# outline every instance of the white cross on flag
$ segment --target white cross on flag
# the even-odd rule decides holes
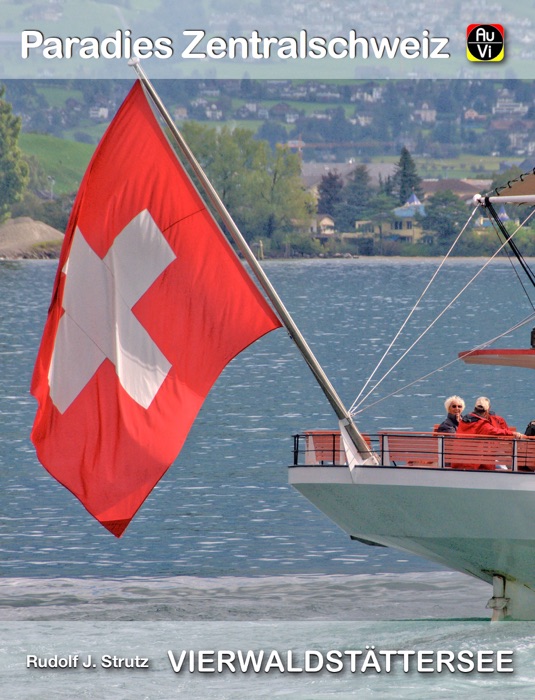
[[[140,83],[136,82],[97,148],[80,187],[67,228],[50,307],[32,381],[32,391],[39,404],[31,436],[40,462],[58,481],[71,491],[103,526],[119,537],[159,479],[177,456],[207,393],[227,363],[252,342],[281,324],[244,269],[202,201],[174,153],[153,114]]]

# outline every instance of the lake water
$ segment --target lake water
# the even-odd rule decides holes
[[[276,330],[244,352],[227,367],[207,399],[182,452],[119,541],[109,534],[38,464],[29,437],[36,406],[28,389],[56,269],[55,262],[0,262],[0,348],[2,379],[0,398],[0,532],[1,570],[0,617],[4,628],[0,650],[0,670],[9,698],[67,697],[168,698],[181,694],[186,698],[297,697],[427,697],[427,693],[473,697],[494,696],[505,683],[515,697],[526,697],[535,678],[535,639],[531,623],[490,625],[485,604],[491,593],[490,586],[402,552],[355,543],[287,485],[287,468],[292,458],[292,434],[309,428],[336,428],[330,407],[285,331]],[[535,415],[535,402],[527,370],[450,365],[422,382],[408,384],[453,360],[457,354],[506,331],[533,310],[508,261],[492,263],[367,401],[375,405],[359,414],[356,422],[368,433],[383,428],[428,429],[442,417],[444,397],[458,392],[470,408],[477,395],[489,395],[497,412],[521,430]],[[264,268],[344,401],[350,406],[436,268],[437,260],[362,259],[357,260],[266,262]],[[173,674],[166,657],[167,649],[268,648],[272,649],[353,648],[367,644],[399,645],[408,648],[447,649],[466,643],[472,648],[515,649],[515,674],[398,674],[395,683],[383,674],[265,674]],[[393,358],[399,357],[477,271],[482,261],[460,260],[448,263],[399,340]],[[25,653],[82,654],[149,654],[154,660],[150,671],[27,670]],[[529,347],[530,324],[499,341],[508,346]]]

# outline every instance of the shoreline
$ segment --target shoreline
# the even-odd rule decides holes
[[[28,217],[20,217],[6,221],[0,227],[0,260],[12,261],[19,260],[55,260],[59,259],[64,237],[62,232],[40,221],[36,221]],[[265,262],[342,261],[395,261],[410,260],[414,261],[435,260],[443,260],[445,256],[440,254],[420,255],[411,254],[377,255],[368,255],[345,253],[330,254],[281,256],[263,256],[258,262]],[[472,255],[451,255],[449,259],[458,261],[469,260],[488,259],[488,255],[482,254]],[[495,260],[506,259],[506,254],[496,256]],[[241,260],[244,257],[238,254]]]
[[[14,219],[9,219],[0,226],[0,259],[7,260],[32,259],[58,259],[65,234],[41,221],[36,221],[28,217],[19,217]]]

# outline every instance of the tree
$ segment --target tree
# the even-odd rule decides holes
[[[277,146],[273,152],[267,141],[258,141],[249,129],[229,129],[225,127],[218,130],[196,123],[188,122],[182,129],[185,138],[228,210],[247,239],[274,238],[287,232],[307,229],[313,210],[313,198],[305,191],[301,178],[301,168],[299,156],[285,147]]]
[[[318,188],[318,195],[319,195],[317,207],[319,213],[324,213],[333,216],[336,209],[342,200],[342,193],[344,186],[342,175],[336,171],[328,171],[328,173],[322,176]]]
[[[458,234],[468,219],[470,213],[469,208],[451,191],[447,190],[442,192],[437,192],[428,199],[425,206],[425,217],[422,222],[422,228],[427,231],[434,232],[437,237],[437,242],[447,244],[451,243]]]
[[[369,201],[366,208],[366,218],[372,219],[377,218],[382,218],[391,212],[396,208],[397,204],[396,200],[390,195],[388,193],[379,191]]]
[[[248,198],[244,200],[238,213],[245,231],[248,231],[250,238],[267,238],[283,244],[285,234],[308,229],[314,209],[313,197],[304,188],[301,177],[301,165],[299,156],[291,152],[287,147],[277,146],[274,152],[268,149],[266,153],[267,157],[265,165],[261,170],[257,171],[251,179],[248,191]]]
[[[264,89],[262,81],[250,79],[251,78],[243,78],[240,83],[240,93],[241,97],[247,100],[258,100],[263,98]]]
[[[376,115],[375,123],[378,129],[377,136],[381,134],[383,139],[398,139],[407,128],[410,113],[409,100],[407,97],[407,92],[411,85],[418,81],[404,81],[402,90],[401,91],[395,81],[386,81],[383,94],[383,102]]]
[[[517,165],[513,165],[504,171],[499,174],[495,175],[491,184],[490,191],[503,188],[507,186],[508,182],[518,179],[523,172]]]
[[[288,141],[288,133],[283,125],[272,121],[264,121],[257,131],[255,136],[257,140],[267,140],[273,150],[278,144],[282,144]]]
[[[367,213],[368,204],[373,195],[370,175],[365,165],[358,165],[351,174],[345,187],[342,192],[342,200],[336,209],[335,214],[336,227],[338,231],[354,231],[356,221],[365,217]]]
[[[327,136],[328,140],[337,143],[350,142],[355,140],[356,127],[349,122],[345,114],[343,107],[337,107],[332,113],[331,120],[326,122],[327,130]]]
[[[18,145],[18,140],[21,124],[21,119],[12,115],[12,105],[4,100],[5,89],[0,90],[0,221],[5,220],[10,214],[11,205],[20,200],[29,180],[29,168]]]
[[[437,122],[435,127],[433,130],[433,137],[438,143],[443,144],[452,145],[459,142],[459,130],[455,120],[453,119],[442,119]]]
[[[227,208],[235,216],[243,201],[252,178],[265,164],[269,148],[266,142],[256,140],[250,130],[238,128],[234,130],[224,127],[219,130],[194,122],[189,122],[183,125],[182,130],[185,138]]]
[[[421,179],[417,172],[416,166],[407,148],[403,147],[400,154],[400,159],[398,163],[392,179],[392,192],[397,198],[399,205],[405,204],[413,193],[420,199],[423,195],[421,184]]]

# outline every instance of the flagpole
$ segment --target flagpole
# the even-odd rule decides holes
[[[141,67],[139,59],[132,59],[128,62],[135,70],[142,84],[152,99],[161,116],[171,132],[181,152],[193,170],[206,195],[228,230],[238,248],[246,260],[275,309],[280,319],[314,375],[339,420],[343,422],[360,455],[365,459],[374,458],[367,443],[357,428],[351,416],[283,303],[233,219],[175,124],[152,84]]]

